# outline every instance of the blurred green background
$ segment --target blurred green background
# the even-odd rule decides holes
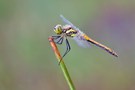
[[[112,48],[118,53],[119,57],[116,58],[97,47],[93,45],[89,48],[80,48],[73,40],[69,40],[71,44],[72,49],[64,59],[72,79],[74,83],[77,90],[135,90],[135,26],[135,0],[82,0],[21,0],[0,0],[0,90],[69,90],[69,89],[62,72],[60,68],[50,45],[48,41],[48,37],[55,34],[53,30],[53,27],[58,24],[64,24],[58,15],[62,14],[75,25],[78,27],[89,36],[95,40],[104,44]],[[65,49],[65,44],[61,46],[58,47],[63,55]]]

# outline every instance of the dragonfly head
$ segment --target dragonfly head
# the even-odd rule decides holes
[[[62,27],[60,24],[56,25],[54,28],[54,32],[57,34],[62,34],[62,30],[63,32]]]

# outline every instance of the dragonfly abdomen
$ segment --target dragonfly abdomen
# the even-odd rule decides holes
[[[116,57],[117,57],[119,56],[115,53],[117,52],[115,52],[111,49],[104,45],[100,43],[99,43],[96,41],[90,38],[86,35],[84,35],[84,38],[89,42],[103,49],[109,53]]]

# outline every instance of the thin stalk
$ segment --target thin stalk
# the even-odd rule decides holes
[[[53,39],[53,37],[50,37],[48,38],[51,46],[54,52],[57,59],[59,60],[57,61],[61,63],[59,64],[63,73],[66,80],[69,86],[70,90],[75,90],[74,83],[73,85],[72,79],[71,79],[65,64],[63,60],[57,47]]]

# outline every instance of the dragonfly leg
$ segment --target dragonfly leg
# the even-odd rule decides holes
[[[59,65],[62,60],[63,57],[64,59],[64,57],[71,49],[68,39],[66,37],[66,51],[59,62]]]
[[[62,36],[52,36],[54,40],[56,40]]]
[[[66,37],[66,51],[62,57],[63,58],[71,49],[68,39]]]
[[[60,36],[52,36],[55,41],[55,43],[59,44],[60,46],[63,42],[63,40],[64,38]],[[58,41],[58,39],[59,39],[59,40]],[[57,40],[57,41],[56,42],[56,40]]]
[[[63,43],[63,39],[65,38],[61,37],[56,43],[60,45]]]

